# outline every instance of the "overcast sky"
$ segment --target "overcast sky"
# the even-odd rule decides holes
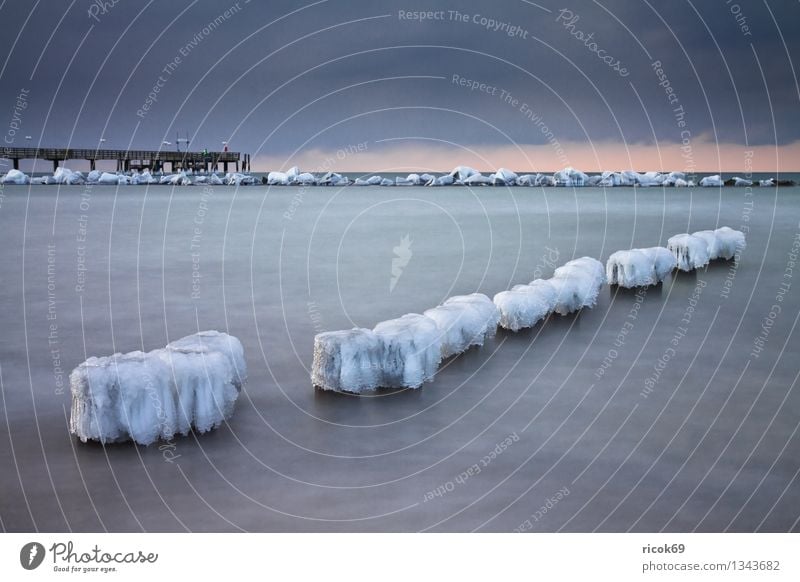
[[[755,169],[799,170],[800,114],[800,3],[793,1],[619,1],[450,1],[320,0],[316,2],[197,0],[144,1],[34,0],[0,4],[0,97],[8,124],[4,145],[95,147],[102,136],[106,147],[154,148],[188,132],[194,149],[219,149],[225,139],[233,150],[253,153],[261,170],[300,163],[307,169],[366,170],[409,166],[443,170],[457,163],[551,170],[569,164],[587,169],[664,165],[677,169],[742,168],[751,150]],[[408,14],[418,11],[434,12],[423,22]]]

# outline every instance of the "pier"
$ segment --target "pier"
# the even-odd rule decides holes
[[[164,171],[167,163],[170,171],[193,170],[218,171],[221,164],[223,172],[228,172],[229,164],[233,164],[236,171],[246,172],[250,170],[250,155],[238,152],[220,151],[210,152],[154,150],[86,149],[72,148],[40,148],[0,147],[0,158],[12,159],[14,169],[19,169],[19,160],[44,160],[52,162],[54,171],[58,168],[59,164],[68,160],[84,160],[89,162],[90,170],[96,170],[96,161],[117,161],[117,171],[143,170]]]

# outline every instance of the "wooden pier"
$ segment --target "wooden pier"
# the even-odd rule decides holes
[[[192,170],[219,171],[221,164],[223,172],[228,172],[229,164],[234,164],[236,172],[250,170],[250,155],[226,151],[208,152],[156,150],[79,149],[75,148],[38,148],[0,147],[0,158],[12,159],[14,169],[19,169],[19,160],[44,160],[52,162],[54,171],[58,168],[59,164],[68,160],[88,160],[91,170],[96,169],[96,161],[117,161],[117,171],[124,171],[148,169],[152,171],[164,171],[166,163],[170,165],[169,171]]]

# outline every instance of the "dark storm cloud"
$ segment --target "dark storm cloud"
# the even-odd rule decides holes
[[[43,0],[39,2],[6,2],[0,12],[5,32],[0,39],[4,63],[0,91],[6,114],[10,120],[20,91],[29,91],[15,145],[23,145],[25,134],[44,145],[93,145],[104,135],[110,147],[154,147],[164,139],[174,141],[176,132],[192,134],[194,148],[217,148],[225,138],[242,151],[276,154],[307,148],[328,148],[369,140],[415,136],[472,144],[543,143],[545,138],[523,119],[519,103],[526,103],[563,142],[594,140],[645,143],[682,138],[674,108],[682,105],[691,135],[738,144],[784,144],[800,139],[798,91],[792,65],[800,54],[796,24],[800,19],[798,3],[748,1],[671,2],[571,1],[524,2],[327,0],[315,3],[236,1],[104,2]],[[400,11],[439,11],[441,19],[422,22],[399,18]],[[498,88],[495,92],[469,90],[452,82],[453,74]],[[652,67],[659,60],[677,101],[670,102]],[[600,55],[619,62],[626,75],[603,62]],[[566,8],[578,20],[557,17]],[[495,20],[494,31],[480,17]],[[466,16],[466,22],[454,17],[455,10]]]

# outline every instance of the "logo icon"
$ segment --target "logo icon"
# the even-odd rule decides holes
[[[33,570],[40,566],[45,557],[45,549],[43,545],[37,542],[29,542],[23,546],[20,552],[20,562],[23,568],[27,570]]]
[[[398,246],[393,247],[393,251],[395,256],[392,260],[391,272],[392,274],[390,282],[390,292],[393,291],[403,272],[404,268],[408,265],[410,260],[413,255],[411,248],[413,242],[408,234],[402,237]]]

